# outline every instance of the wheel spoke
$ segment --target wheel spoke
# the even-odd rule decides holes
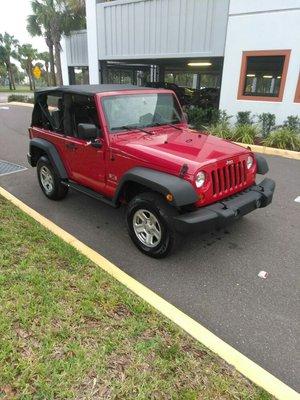
[[[145,228],[143,224],[138,225],[140,224],[136,225],[135,226],[135,231],[140,234],[140,233],[145,232]]]
[[[40,170],[40,177],[41,183],[46,192],[46,193],[50,193],[53,189],[53,186],[54,184],[52,175],[50,171],[46,166],[42,166]]]
[[[157,238],[155,239],[160,240],[161,236],[161,232],[158,230],[156,226],[155,225],[152,229],[153,235]]]
[[[153,213],[148,210],[144,209],[140,209],[133,215],[133,228],[136,235],[140,242],[148,247],[153,248],[159,245],[162,237],[161,232],[161,227],[158,219]]]
[[[146,233],[146,240],[145,240],[147,245],[153,245],[153,235],[149,233]]]

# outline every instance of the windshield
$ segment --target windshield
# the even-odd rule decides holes
[[[182,113],[174,95],[167,93],[153,93],[155,94],[120,95],[105,97],[103,99],[103,106],[110,131],[114,132],[115,131],[125,130],[127,128],[140,128],[168,124],[175,124],[182,121]]]

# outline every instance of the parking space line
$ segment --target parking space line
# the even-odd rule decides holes
[[[0,186],[0,194],[20,209],[63,240],[71,245],[109,274],[133,292],[144,300],[162,314],[172,321],[189,334],[234,367],[241,373],[250,380],[267,391],[280,400],[300,400],[300,394],[251,360],[211,332],[206,328],[181,311],[148,288],[127,274],[94,250],[89,247],[51,221],[28,206],[3,188]]]

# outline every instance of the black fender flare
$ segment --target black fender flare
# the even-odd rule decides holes
[[[257,173],[260,174],[265,175],[269,170],[268,164],[265,158],[259,155],[255,155],[255,157],[257,164]]]
[[[136,167],[129,170],[124,174],[119,183],[114,198],[114,202],[118,203],[122,190],[125,184],[131,182],[135,182],[144,186],[165,196],[170,193],[173,195],[173,200],[169,203],[177,207],[178,207],[195,203],[198,199],[198,196],[191,183],[184,179],[170,174],[142,167]]]
[[[29,147],[29,153],[31,161],[31,166],[36,166],[36,164],[38,160],[35,160],[33,156],[34,153],[33,148],[37,148],[42,150],[47,156],[53,167],[58,176],[62,179],[67,179],[68,175],[63,163],[54,145],[48,141],[44,139],[38,138],[34,138],[30,140]]]

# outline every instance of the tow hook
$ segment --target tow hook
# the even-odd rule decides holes
[[[227,205],[223,202],[220,202],[220,204],[222,204],[224,210],[228,209]]]

